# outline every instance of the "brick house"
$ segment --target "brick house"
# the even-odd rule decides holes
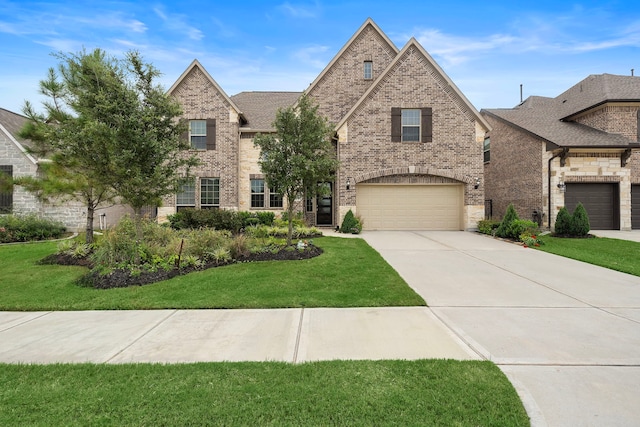
[[[336,55],[306,91],[320,107],[320,113],[328,117],[336,131],[334,139],[340,164],[333,181],[325,184],[331,189],[331,195],[314,200],[306,200],[301,206],[310,222],[322,226],[337,226],[349,209],[363,217],[365,229],[442,229],[461,230],[474,228],[484,214],[482,147],[489,125],[449,78],[415,39],[411,39],[402,50],[398,49],[372,20],[368,19]],[[272,126],[277,110],[294,104],[302,92],[244,92],[229,97],[196,59],[167,92],[182,103],[185,118],[190,122],[189,140],[204,164],[196,169],[194,180],[186,184],[175,197],[167,199],[158,212],[160,220],[184,207],[282,211],[283,201],[279,194],[270,191],[257,164],[259,152],[252,143],[256,133],[273,132]]]
[[[488,109],[480,111],[492,127],[485,142],[485,196],[487,200],[487,214],[498,218],[503,215],[509,203],[513,203],[521,218],[535,219],[545,226],[553,225],[558,211],[564,205],[571,211],[581,201],[589,215],[592,229],[618,229],[625,230],[640,228],[640,111],[640,77],[601,74],[588,77],[555,98],[533,96],[512,109]]]

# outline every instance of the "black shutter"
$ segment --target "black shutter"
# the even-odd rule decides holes
[[[421,111],[422,119],[421,117],[422,131],[422,142],[432,142],[432,108],[422,108]]]
[[[12,209],[13,201],[13,187],[11,183],[11,180],[13,176],[13,165],[0,165],[0,213],[11,213]]]
[[[402,138],[401,114],[401,108],[393,107],[391,109],[391,142],[400,142]]]
[[[216,119],[206,119],[206,130],[207,134],[206,139],[206,150],[216,150]]]

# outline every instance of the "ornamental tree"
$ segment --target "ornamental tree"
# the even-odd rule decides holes
[[[336,151],[331,141],[333,130],[327,119],[318,113],[318,108],[307,95],[303,94],[295,105],[278,111],[273,126],[276,130],[275,134],[258,134],[253,142],[261,151],[259,163],[267,184],[272,191],[282,194],[287,203],[288,225],[287,244],[292,245],[293,220],[296,203],[305,197],[314,197],[326,191],[326,187],[318,184],[332,179],[338,166]]]

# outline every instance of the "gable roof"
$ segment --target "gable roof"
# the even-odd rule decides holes
[[[274,130],[272,125],[275,120],[277,111],[282,108],[286,108],[293,105],[303,93],[301,92],[259,92],[251,91],[249,92],[242,92],[231,97],[238,107],[242,109],[246,122],[240,129],[246,132],[270,132]]]
[[[557,99],[563,103],[559,108],[559,113],[564,120],[607,102],[640,102],[640,77],[616,75],[610,74],[601,74],[597,75],[591,75],[558,96]]]
[[[28,120],[29,118],[2,108],[0,108],[0,131],[6,134],[7,138],[33,163],[36,164],[37,162],[36,158],[29,154],[27,150],[31,141],[27,139],[20,138],[18,135],[19,132]]]
[[[181,75],[166,93],[172,94],[173,92],[191,72],[196,67],[203,73],[208,80],[223,97],[240,116],[243,116],[242,112],[226,93],[211,76],[196,58]]]
[[[444,85],[443,90],[455,99],[457,99],[461,108],[478,122],[488,131],[492,128],[486,120],[471,103],[435,61],[413,36],[394,59],[362,96],[351,109],[342,119],[335,128],[338,129],[344,125],[348,120],[360,107],[373,91],[375,91],[387,80],[387,76],[404,57],[406,52],[413,48],[417,49],[418,51],[434,69],[437,77],[441,78]]]
[[[345,44],[329,63],[304,92],[310,93],[329,71],[346,51],[347,51],[359,36],[369,27],[379,34],[380,36],[392,49],[397,54],[399,51],[395,45],[370,17],[362,25]]]
[[[568,120],[576,115],[608,102],[640,102],[640,77],[619,76],[608,74],[590,76],[555,98],[532,96],[514,108],[510,109],[492,109],[482,110],[483,113],[500,120],[512,126],[544,140],[553,147],[612,148],[623,148],[636,147],[640,144],[621,135],[603,131],[578,123]]]

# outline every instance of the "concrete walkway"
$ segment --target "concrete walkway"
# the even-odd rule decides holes
[[[328,308],[256,310],[169,310],[123,311],[35,312],[0,312],[0,363],[127,363],[150,362],[169,363],[223,361],[275,361],[298,362],[340,359],[419,359],[428,358],[479,359],[478,355],[470,349],[426,307],[333,309]]]
[[[623,240],[627,240],[631,241],[640,242],[640,230],[630,230],[626,231],[618,230],[591,230],[590,233],[596,236]]]
[[[473,233],[457,232],[370,232],[362,234],[366,241],[375,248],[428,303],[432,311],[474,350],[499,366],[515,386],[535,426],[640,426],[640,278],[538,251]]]

